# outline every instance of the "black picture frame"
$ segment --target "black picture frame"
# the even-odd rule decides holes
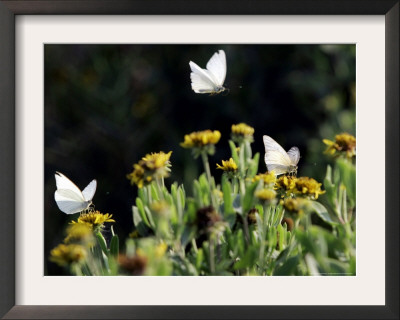
[[[7,319],[154,319],[281,319],[399,319],[399,152],[399,0],[225,0],[119,0],[17,1],[0,1],[0,151],[0,253],[0,316]],[[196,15],[200,14],[211,15],[219,14],[230,15],[256,14],[261,15],[271,14],[292,15],[304,14],[319,15],[385,15],[386,112],[386,161],[385,175],[386,187],[386,248],[386,279],[385,286],[387,303],[383,306],[214,306],[15,306],[15,186],[15,153],[16,145],[15,134],[16,130],[15,117],[15,46],[14,35],[16,15],[35,15],[37,14],[55,15],[60,14],[119,14],[156,15],[171,14]]]

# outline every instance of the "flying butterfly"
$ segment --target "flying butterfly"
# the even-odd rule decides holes
[[[226,65],[226,58],[224,50],[218,50],[210,59],[207,64],[205,69],[200,68],[197,64],[191,61],[189,63],[192,72],[190,74],[192,90],[197,93],[204,94],[202,93],[218,94],[228,89],[223,86],[225,80],[227,68]]]
[[[89,208],[92,203],[92,199],[95,193],[97,185],[97,180],[92,180],[82,192],[73,182],[60,172],[56,172],[55,176],[57,188],[54,195],[58,208],[63,212],[67,214],[72,214],[76,213],[81,212]]]
[[[287,152],[273,139],[267,135],[263,135],[263,140],[265,148],[265,161],[268,171],[274,171],[276,175],[284,174],[287,173],[296,175],[297,171],[297,165],[299,161],[300,157],[300,152],[297,147],[293,147]]]

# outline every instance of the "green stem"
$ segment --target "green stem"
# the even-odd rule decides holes
[[[210,270],[211,274],[215,274],[215,253],[214,246],[215,242],[213,238],[214,237],[210,237],[209,251],[210,257]]]
[[[213,206],[216,210],[218,210],[217,205],[217,203],[214,196],[214,187],[212,183],[212,179],[211,175],[210,168],[208,160],[208,157],[206,152],[202,152],[201,155],[203,163],[206,173],[207,178],[210,188],[210,192],[211,202]]]

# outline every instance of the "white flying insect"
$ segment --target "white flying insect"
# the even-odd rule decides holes
[[[297,173],[297,165],[299,161],[300,157],[300,153],[298,147],[293,147],[287,152],[274,140],[270,137],[264,134],[263,139],[265,150],[265,162],[267,166],[268,171],[274,171],[276,176],[284,173],[295,174]]]
[[[97,180],[92,180],[82,192],[71,180],[69,180],[66,176],[59,172],[55,172],[55,176],[57,188],[54,195],[56,203],[61,211],[67,214],[72,214],[76,213],[81,212],[89,208],[92,203],[92,199],[95,193],[97,185]]]
[[[191,61],[189,63],[192,72],[190,73],[192,90],[198,93],[204,94],[202,93],[218,94],[228,89],[223,87],[226,75],[226,58],[224,50],[218,50],[210,59],[207,64],[205,69],[200,68],[197,64]]]

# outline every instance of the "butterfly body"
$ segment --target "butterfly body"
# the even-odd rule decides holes
[[[92,203],[92,199],[95,193],[97,185],[97,180],[92,180],[82,192],[73,182],[60,172],[56,172],[55,176],[57,188],[54,195],[57,205],[61,211],[67,214],[72,214],[76,213],[81,212],[88,209]]]
[[[203,94],[208,93],[212,95],[218,94],[228,89],[224,88],[224,83],[226,75],[226,58],[224,50],[218,50],[210,59],[207,64],[205,69],[200,68],[197,64],[191,61],[189,63],[192,72],[190,74],[192,90],[197,93]]]
[[[265,148],[265,162],[267,166],[268,171],[274,171],[276,175],[284,174],[286,173],[296,175],[298,167],[297,165],[299,161],[300,157],[300,153],[298,147],[293,147],[287,152],[273,139],[267,135],[263,135],[263,140]]]

